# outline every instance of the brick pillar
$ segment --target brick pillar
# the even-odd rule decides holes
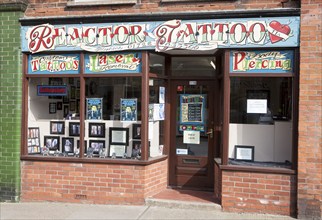
[[[322,218],[322,128],[322,48],[321,44],[322,36],[322,0],[301,0],[301,33],[300,38],[301,42],[300,49],[300,83],[299,106],[299,127],[298,160],[298,218],[311,218],[318,219]]]
[[[26,6],[22,1],[5,1],[1,0],[0,3],[0,201],[18,201],[20,192],[20,158],[21,114],[21,83],[21,64],[20,35],[20,29],[19,18],[22,16]]]

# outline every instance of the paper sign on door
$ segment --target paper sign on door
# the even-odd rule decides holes
[[[200,132],[198,131],[183,131],[183,143],[188,144],[200,144]]]

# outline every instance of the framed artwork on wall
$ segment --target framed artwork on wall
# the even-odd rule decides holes
[[[64,121],[50,121],[50,134],[65,134],[65,125]]]
[[[62,152],[64,153],[71,154],[69,153],[74,153],[74,138],[67,138],[63,137],[62,140]]]
[[[127,149],[126,145],[110,145],[109,147],[109,151],[108,155],[111,157],[124,157],[124,156],[126,153],[126,149]]]
[[[129,128],[115,127],[111,127],[109,130],[109,144],[112,145],[126,145],[127,147],[129,140]]]
[[[87,150],[87,153],[92,152],[92,154],[96,155],[100,154],[101,151],[105,149],[105,140],[89,140],[89,146]]]
[[[89,127],[88,134],[89,137],[105,137],[105,124],[103,123],[89,123]]]
[[[137,157],[141,156],[141,141],[133,141],[132,144],[132,150],[131,157]]]
[[[69,136],[79,136],[80,134],[80,123],[78,122],[70,122],[69,125]]]
[[[49,114],[55,114],[57,109],[56,107],[56,103],[49,103]]]
[[[60,148],[60,137],[58,136],[44,136],[44,144],[49,150],[50,151],[54,151],[58,150],[59,152]]]
[[[133,131],[132,129],[132,138],[135,139],[141,139],[141,124],[133,124],[132,127]]]

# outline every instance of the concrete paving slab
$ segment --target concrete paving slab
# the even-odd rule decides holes
[[[122,219],[126,220],[137,219],[143,220],[150,219],[148,220],[175,219],[225,219],[238,219],[255,219],[272,220],[270,219],[283,220],[290,220],[294,218],[286,216],[265,215],[255,214],[246,214],[221,212],[221,210],[203,210],[184,208],[173,207],[173,208],[168,207],[148,206],[147,205],[141,206],[109,205],[80,204],[64,203],[51,203],[47,202],[27,203],[22,202],[20,203],[0,203],[0,219],[3,220],[77,220],[89,220],[112,219]]]

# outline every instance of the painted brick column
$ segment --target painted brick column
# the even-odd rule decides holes
[[[301,0],[301,34],[300,39],[301,43],[300,48],[300,83],[299,106],[299,129],[298,164],[298,218],[311,218],[318,219],[322,218],[322,48],[321,44],[322,38],[322,0]]]
[[[22,85],[21,77],[22,73],[21,68],[20,29],[19,18],[23,16],[26,5],[23,1],[2,1],[0,3],[0,201],[9,201],[13,202],[19,200],[20,190],[20,147],[21,125],[21,92]]]

